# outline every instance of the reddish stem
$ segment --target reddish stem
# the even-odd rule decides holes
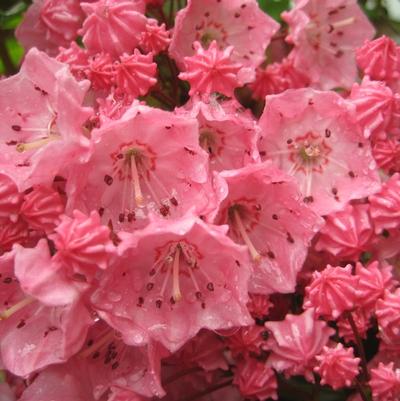
[[[221,383],[218,383],[203,390],[193,394],[178,401],[190,401],[194,400],[223,388],[228,386],[232,384],[233,379],[230,379],[226,381]]]

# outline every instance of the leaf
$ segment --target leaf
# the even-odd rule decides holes
[[[290,8],[290,1],[288,0],[258,0],[259,5],[261,9],[271,16],[273,18],[278,21],[282,21],[281,20],[280,14],[284,11]]]
[[[0,29],[15,29],[21,20],[23,12],[27,9],[27,5],[24,1],[20,1],[16,3],[16,4],[4,11],[0,9]]]

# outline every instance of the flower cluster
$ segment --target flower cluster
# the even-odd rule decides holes
[[[18,74],[0,80],[0,365],[5,379],[0,384],[1,400],[40,401],[54,400],[99,401],[222,399],[278,400],[278,390],[297,400],[295,376],[304,376],[303,390],[314,386],[343,390],[364,400],[400,401],[400,129],[400,46],[386,36],[374,39],[374,28],[355,1],[296,0],[292,9],[283,13],[284,28],[261,10],[256,0],[206,0],[170,1],[154,0],[34,0],[15,34],[27,51]],[[375,350],[365,353],[372,337]]]

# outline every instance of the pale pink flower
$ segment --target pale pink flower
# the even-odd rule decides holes
[[[207,154],[200,147],[198,141],[198,126],[196,120],[161,110],[134,104],[119,119],[107,122],[99,129],[91,131],[94,144],[94,152],[88,163],[76,174],[73,180],[75,187],[71,186],[69,190],[70,207],[82,210],[87,213],[91,210],[97,210],[102,217],[102,221],[107,224],[111,221],[114,230],[118,231],[122,228],[129,230],[146,224],[149,211],[167,218],[181,215],[194,206],[200,214],[215,208],[214,193],[209,183]]]
[[[332,254],[338,259],[353,260],[357,260],[363,251],[367,251],[371,243],[373,236],[373,225],[369,213],[369,205],[365,204],[358,204],[352,205],[348,204],[343,210],[332,214],[328,215],[326,219],[326,224],[322,229],[315,247],[318,251],[326,251]]]
[[[76,39],[80,27],[83,21],[83,13],[81,9],[79,0],[34,0],[32,4],[27,11],[22,22],[16,30],[16,37],[23,46],[26,52],[32,48],[35,47],[51,55],[56,55],[60,46],[67,46]]]
[[[31,228],[49,233],[53,232],[59,222],[60,216],[64,211],[64,203],[60,195],[57,191],[50,187],[40,185],[32,188],[29,192],[24,195],[20,213],[24,220],[28,223]]]
[[[242,67],[242,64],[232,61],[233,46],[229,46],[219,51],[217,42],[213,40],[207,50],[198,42],[194,42],[193,47],[196,53],[192,56],[188,56],[184,58],[185,71],[179,74],[180,79],[188,81],[191,87],[189,93],[191,96],[197,94],[210,94],[214,92],[222,93],[227,96],[233,97],[233,92],[236,87],[242,86],[253,79],[253,73],[248,69]]]
[[[357,49],[356,53],[357,63],[360,69],[373,80],[390,82],[399,78],[400,74],[400,52],[399,48],[394,40],[384,35],[382,35],[376,39],[367,41],[361,47]]]
[[[89,216],[75,210],[72,218],[65,215],[61,217],[61,222],[56,229],[56,233],[50,236],[54,243],[57,249],[56,259],[66,265],[72,270],[74,274],[81,275],[89,281],[92,279],[97,269],[106,269],[109,263],[110,258],[114,252],[114,247],[110,239],[110,228],[101,224],[100,217],[96,211],[92,211]]]
[[[375,163],[371,155],[370,146],[363,137],[355,120],[354,107],[334,92],[320,92],[308,88],[287,91],[279,95],[271,95],[266,98],[266,106],[260,120],[261,134],[259,144],[260,154],[263,159],[270,158],[283,170],[296,177],[305,201],[319,214],[324,215],[343,208],[349,200],[365,197],[379,190],[380,184]]]
[[[175,221],[155,220],[142,230],[138,230],[131,234],[120,235],[123,241],[120,247],[121,258],[105,274],[98,289],[92,297],[92,301],[99,315],[122,334],[125,343],[133,345],[142,345],[153,339],[159,342],[172,352],[179,348],[202,328],[216,330],[251,324],[252,320],[246,308],[248,299],[247,286],[250,273],[245,248],[234,243],[226,235],[226,227],[222,227],[207,225],[200,219],[188,215]]]
[[[334,330],[328,327],[325,322],[317,320],[312,309],[308,309],[300,315],[296,315],[288,314],[283,321],[275,322],[268,322],[264,325],[271,331],[272,337],[268,340],[268,344],[272,352],[266,363],[279,372],[284,372],[286,376],[299,375],[304,375],[307,380],[313,381],[312,369],[315,365],[315,358],[317,354],[321,352],[323,348],[327,343],[330,336],[334,334]]]
[[[219,224],[229,224],[229,236],[237,243],[245,244],[252,259],[253,272],[250,288],[251,292],[267,294],[278,292],[290,293],[295,289],[297,272],[301,269],[307,253],[309,243],[322,224],[322,220],[302,203],[297,187],[293,180],[269,162],[257,164],[252,164],[238,170],[223,171],[220,176],[225,180],[228,187],[228,191],[220,206],[220,210],[215,220]]]
[[[194,54],[193,42],[198,41],[206,48],[214,39],[221,50],[231,46],[235,47],[232,54],[233,61],[248,67],[257,67],[264,59],[264,53],[272,37],[279,28],[279,24],[260,9],[256,0],[205,0],[200,2],[195,0],[189,0],[187,7],[177,13],[171,44],[169,49],[171,56],[175,59],[179,66],[183,67],[184,57]]]
[[[321,384],[324,385],[326,384],[330,386],[335,390],[344,387],[350,387],[354,379],[359,374],[359,368],[360,358],[356,358],[354,355],[354,351],[352,347],[344,348],[343,344],[339,343],[333,348],[324,345],[321,354],[316,357],[318,364],[313,370],[321,376]]]
[[[22,194],[19,193],[16,183],[6,174],[0,174],[0,219],[9,219],[13,222],[17,222],[22,200]]]
[[[157,82],[156,75],[157,65],[153,61],[153,55],[150,53],[146,55],[140,53],[139,49],[135,49],[132,55],[123,54],[118,61],[114,63],[115,73],[115,81],[117,88],[117,93],[129,94],[135,97],[139,96],[144,96],[153,85]]]
[[[308,75],[314,85],[325,90],[339,87],[350,88],[357,76],[357,71],[354,51],[366,40],[371,39],[374,35],[374,28],[355,0],[343,0],[333,1],[326,4],[316,0],[296,0],[294,8],[290,11],[282,13],[283,19],[289,24],[289,35],[286,40],[293,44],[294,48],[291,54],[294,60],[294,66],[301,71]]]
[[[335,320],[344,312],[349,311],[355,307],[359,295],[357,289],[359,278],[352,274],[352,266],[348,264],[345,268],[328,265],[322,272],[314,272],[312,278],[310,285],[306,287],[306,293],[304,305],[305,308],[313,308],[318,316],[322,316],[330,320]]]
[[[260,362],[252,358],[247,358],[237,364],[233,382],[239,389],[241,395],[247,399],[256,399],[260,400],[271,399],[276,400],[278,399],[277,390],[278,385],[275,373],[270,367],[263,362]]]
[[[11,175],[20,190],[24,190],[36,184],[50,185],[57,174],[61,175],[64,168],[81,162],[87,157],[89,148],[89,140],[83,133],[83,125],[91,113],[90,109],[81,106],[88,87],[89,81],[77,82],[70,73],[67,65],[58,62],[36,49],[31,49],[25,58],[19,73],[9,78],[0,81],[0,144],[1,154],[0,159],[1,171]]]
[[[375,229],[375,233],[379,234],[384,230],[394,229],[400,226],[400,174],[397,173],[390,177],[388,181],[383,184],[381,191],[376,194],[369,197],[370,207],[370,212]]]
[[[148,19],[146,24],[145,29],[141,34],[140,38],[139,47],[147,53],[152,53],[155,55],[167,49],[171,40],[170,37],[170,32],[166,28],[165,24],[158,25],[157,20],[152,19]]]
[[[394,292],[386,291],[384,298],[377,301],[376,306],[375,315],[377,317],[380,335],[384,343],[391,345],[395,344],[399,345],[400,341],[400,289],[396,289]]]
[[[144,4],[142,0],[125,0],[121,1],[117,0],[100,0],[93,3],[81,3],[81,6],[87,17],[84,22],[80,33],[83,37],[83,43],[90,53],[106,52],[114,56],[118,56],[124,53],[132,53],[135,48],[139,43],[141,33],[145,28],[147,19],[142,13],[144,10]]]
[[[355,83],[352,88],[348,99],[356,106],[356,119],[363,129],[366,138],[372,137],[375,138],[387,130],[392,133],[398,132],[398,128],[400,116],[400,95],[394,94],[390,88],[386,86],[384,82],[378,81],[370,81],[368,77],[364,77],[363,81],[359,84]]]
[[[56,59],[59,62],[68,64],[71,72],[77,80],[82,80],[87,78],[86,71],[88,67],[89,63],[89,57],[86,50],[82,48],[75,42],[71,42],[68,48],[60,47]]]
[[[216,171],[235,169],[243,167],[249,163],[260,162],[257,146],[257,141],[259,129],[255,120],[250,116],[244,113],[240,113],[240,109],[234,107],[235,105],[230,102],[217,103],[211,96],[208,100],[195,99],[179,111],[192,117],[197,119],[199,124],[199,144],[208,154],[210,169]]]
[[[384,363],[379,363],[378,367],[371,369],[371,378],[369,384],[371,388],[374,401],[398,401],[400,392],[400,369],[395,369],[393,364],[395,363],[391,362],[385,365]]]

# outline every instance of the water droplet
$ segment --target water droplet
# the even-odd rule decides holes
[[[120,293],[110,291],[110,292],[107,293],[107,299],[112,302],[116,302],[120,301],[122,297]]]

